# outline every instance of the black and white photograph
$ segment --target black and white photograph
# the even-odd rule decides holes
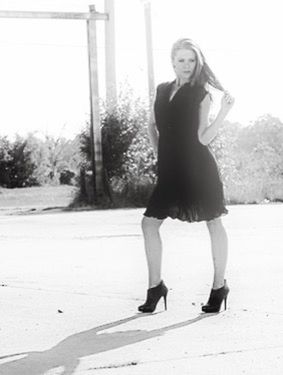
[[[282,6],[279,0],[198,0],[0,0],[0,375],[244,375],[281,375],[283,371],[283,98]]]

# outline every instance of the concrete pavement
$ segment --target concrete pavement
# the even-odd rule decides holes
[[[169,288],[168,311],[164,312],[161,301],[155,314],[138,314],[136,308],[145,298],[147,276],[140,225],[141,209],[36,214],[30,215],[0,215],[1,262],[0,267],[0,375],[28,375],[155,374],[201,375],[238,374],[256,375],[260,374],[281,375],[283,370],[283,204],[268,205],[229,206],[230,213],[223,220],[229,234],[230,250],[227,278],[231,291],[228,301],[228,310],[219,314],[201,314],[201,303],[206,302],[211,284],[212,270],[207,229],[204,223],[190,224],[167,220],[162,227],[162,236],[164,245],[163,276]]]

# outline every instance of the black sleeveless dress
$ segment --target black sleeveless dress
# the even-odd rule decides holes
[[[216,162],[208,147],[200,143],[198,138],[199,112],[200,103],[208,92],[201,86],[192,86],[188,83],[184,84],[176,93],[173,98],[169,100],[174,81],[158,85],[154,108],[156,123],[159,134],[157,176],[157,184],[154,189],[145,212],[145,216],[160,219],[170,218],[191,222],[208,221],[227,213],[224,201],[223,187]]]

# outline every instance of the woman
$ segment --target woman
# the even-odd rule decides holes
[[[229,289],[224,278],[227,259],[227,250],[228,244],[227,235],[221,221],[221,215],[228,213],[224,203],[223,188],[215,160],[208,148],[209,144],[217,134],[218,130],[235,101],[223,88],[207,64],[203,55],[198,46],[189,39],[179,39],[172,47],[171,56],[172,64],[177,78],[172,82],[160,84],[157,89],[152,120],[149,127],[149,133],[152,145],[158,156],[158,181],[150,199],[142,221],[142,227],[144,238],[149,277],[149,285],[145,303],[137,308],[142,312],[153,312],[159,300],[163,297],[166,309],[166,301],[168,290],[161,278],[161,266],[162,246],[159,231],[160,226],[167,217],[176,218],[183,221],[192,222],[206,221],[210,236],[214,270],[214,276],[212,288],[207,304],[201,307],[203,312],[219,312],[224,300],[226,310],[226,302]],[[208,91],[209,85],[223,92],[221,107],[214,121],[210,125],[208,119],[211,101],[211,97]]]

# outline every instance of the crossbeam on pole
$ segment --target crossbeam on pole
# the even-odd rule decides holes
[[[83,12],[58,12],[36,11],[6,11],[0,10],[0,18],[26,18],[31,19],[29,18],[38,19],[62,19],[85,20],[108,20],[108,13],[92,12],[87,13]]]

